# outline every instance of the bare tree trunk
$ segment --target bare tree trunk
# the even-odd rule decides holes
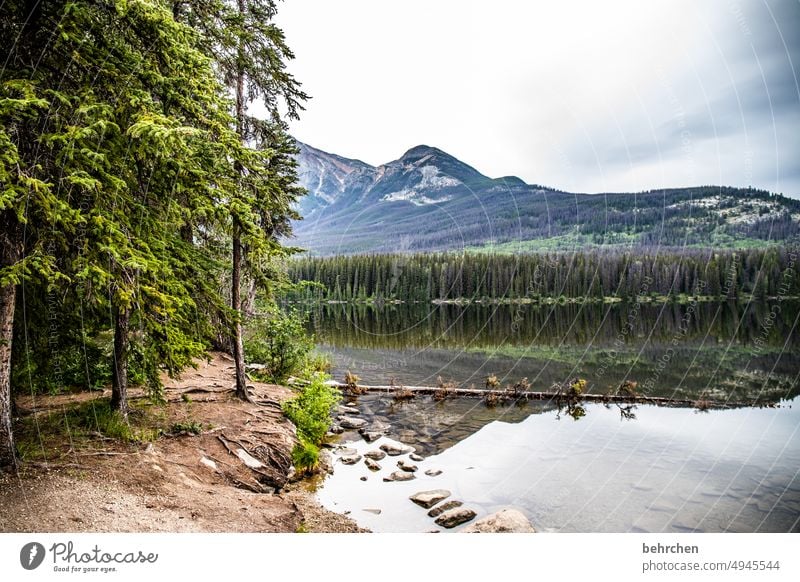
[[[0,470],[16,470],[17,463],[12,424],[11,363],[13,327],[16,293],[16,285],[10,284],[0,289]]]
[[[128,413],[128,399],[127,395],[128,381],[128,367],[130,308],[127,307],[123,309],[115,308],[114,356],[113,369],[111,406],[126,418]]]
[[[232,251],[232,282],[231,307],[237,319],[234,324],[232,343],[235,366],[236,384],[236,393],[238,397],[246,401],[252,401],[247,390],[247,382],[245,367],[242,328],[241,282],[242,256],[241,227],[234,216]],[[245,109],[244,72],[241,67],[237,70],[236,87],[236,129],[240,138],[244,143],[245,133],[245,125],[244,121]],[[238,0],[238,12],[243,15],[245,10],[244,0]],[[243,49],[240,44],[240,57]]]
[[[238,231],[238,227],[234,227],[232,281],[232,295],[231,306],[237,318],[234,324],[233,352],[236,376],[236,393],[239,398],[247,401],[251,401],[247,388],[247,380],[245,372],[245,364],[242,331],[242,323],[241,298],[240,294],[241,284],[242,247]]]

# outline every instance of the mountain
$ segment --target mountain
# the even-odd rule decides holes
[[[298,142],[299,181],[309,192],[298,207],[305,220],[295,223],[296,244],[316,254],[478,249],[509,251],[557,250],[591,246],[710,246],[724,248],[766,245],[800,235],[800,201],[749,188],[706,186],[631,193],[575,194],[526,183],[515,175],[492,179],[438,148],[422,145],[410,149],[398,159],[376,167]]]

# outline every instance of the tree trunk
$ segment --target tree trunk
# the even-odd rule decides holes
[[[123,417],[127,417],[128,411],[128,399],[127,395],[128,379],[129,326],[130,321],[130,308],[115,308],[114,357],[113,367],[111,407],[121,413]]]
[[[247,390],[242,330],[241,279],[242,255],[241,229],[235,216],[234,217],[232,249],[232,282],[231,305],[236,317],[234,325],[232,343],[235,366],[236,384],[236,395],[246,401],[252,401]],[[241,65],[237,70],[235,111],[237,132],[243,143],[245,139],[245,94],[244,87],[245,76]],[[238,0],[238,9],[241,16],[245,10],[244,0]],[[240,44],[239,48],[240,58],[244,49]]]
[[[16,454],[12,428],[11,362],[13,327],[16,293],[16,285],[5,285],[0,291],[0,470],[15,470],[17,465]]]
[[[242,249],[238,226],[234,226],[233,247],[232,283],[231,306],[235,312],[236,318],[234,324],[233,351],[235,365],[236,383],[236,395],[243,400],[251,401],[247,388],[247,380],[245,370],[245,363],[242,332],[241,289]]]

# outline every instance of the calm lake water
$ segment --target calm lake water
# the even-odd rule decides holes
[[[751,304],[641,304],[541,306],[453,305],[327,305],[313,309],[310,321],[322,350],[332,354],[337,379],[348,369],[359,375],[364,383],[434,385],[438,377],[466,386],[482,387],[486,374],[495,373],[505,385],[526,377],[537,391],[575,377],[586,378],[592,391],[607,392],[626,380],[636,381],[641,394],[736,401],[758,399],[766,406],[704,411],[643,405],[631,408],[586,403],[578,413],[538,402],[489,408],[479,401],[462,399],[436,402],[425,396],[402,404],[385,395],[363,395],[351,401],[371,424],[390,427],[385,438],[369,445],[352,430],[341,435],[341,443],[363,454],[390,438],[412,446],[424,457],[412,482],[383,482],[382,477],[396,469],[397,456],[381,460],[382,470],[373,474],[362,462],[349,466],[340,463],[318,489],[319,500],[327,507],[349,515],[374,531],[410,532],[441,529],[408,496],[423,489],[444,488],[481,516],[508,506],[522,510],[541,531],[711,531],[800,531],[800,445],[798,305],[786,302]],[[434,478],[423,473],[430,468],[443,471]]]

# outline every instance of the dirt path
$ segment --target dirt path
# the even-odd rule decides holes
[[[34,461],[27,461],[16,475],[0,477],[0,532],[280,532],[313,531],[354,532],[360,529],[345,516],[325,511],[304,488],[286,482],[291,469],[290,454],[296,440],[294,426],[281,415],[280,403],[292,394],[286,387],[252,382],[253,404],[241,402],[233,394],[233,363],[226,355],[216,353],[176,381],[165,379],[167,407],[146,406],[140,397],[135,423],[174,428],[171,432],[148,444],[127,444],[93,435],[71,438],[69,429],[55,434],[47,429],[77,402],[91,408],[93,399],[105,396],[100,393],[18,399],[19,413],[33,434]],[[179,427],[201,427],[200,435],[174,429]]]

